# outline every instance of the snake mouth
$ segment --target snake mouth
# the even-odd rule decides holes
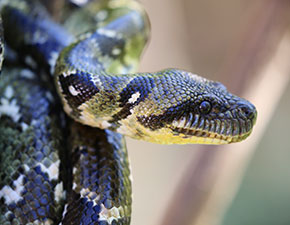
[[[173,131],[174,135],[178,135],[183,134],[183,138],[187,139],[194,138],[200,138],[202,141],[202,143],[215,144],[225,144],[230,143],[239,142],[247,138],[251,133],[254,125],[256,121],[256,117],[249,119],[222,119],[224,120],[218,119],[210,120],[202,117],[198,114],[194,115],[190,113],[188,117],[183,117],[178,120],[174,120],[169,128]]]

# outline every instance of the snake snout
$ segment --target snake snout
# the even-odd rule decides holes
[[[238,107],[247,119],[249,119],[254,122],[255,122],[257,115],[257,111],[254,105],[249,102],[245,100],[242,101],[238,103]]]

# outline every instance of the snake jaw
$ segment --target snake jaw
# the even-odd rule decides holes
[[[254,125],[256,121],[257,112],[254,106],[250,103],[244,100],[248,104],[243,106],[232,111],[228,111],[220,115],[221,118],[215,119],[207,119],[204,115],[190,113],[185,116],[183,116],[179,119],[175,119],[169,127],[177,135],[181,135],[181,138],[198,140],[197,142],[208,144],[225,144],[230,143],[239,142],[247,138],[251,133]]]
[[[178,122],[174,122],[175,126],[171,126],[170,128],[176,135],[180,135],[182,138],[187,139],[193,138],[199,140],[196,142],[200,142],[208,144],[225,144],[230,143],[239,142],[245,139],[249,136],[252,131],[253,124],[250,120],[246,121],[241,120],[241,121],[236,120],[230,121],[225,121],[213,123],[207,122],[207,126],[203,129],[191,127],[181,127],[184,120],[184,119]]]

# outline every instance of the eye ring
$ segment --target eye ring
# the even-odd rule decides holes
[[[199,106],[199,109],[200,113],[205,114],[207,114],[211,111],[212,107],[210,102],[206,101],[202,101]]]

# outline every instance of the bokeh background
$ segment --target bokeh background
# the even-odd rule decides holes
[[[289,99],[290,95],[289,78],[290,73],[289,62],[290,51],[289,44],[290,12],[289,1],[285,0],[177,0],[140,0],[148,12],[151,22],[152,30],[151,39],[142,61],[140,71],[154,71],[169,67],[175,67],[185,69],[212,79],[222,81],[233,92],[249,99],[257,106],[259,118],[252,135],[245,142],[215,148],[197,145],[165,146],[127,139],[134,181],[133,186],[134,197],[132,225],[211,225],[215,224],[228,225],[290,225],[290,149],[289,144],[290,110]]]

